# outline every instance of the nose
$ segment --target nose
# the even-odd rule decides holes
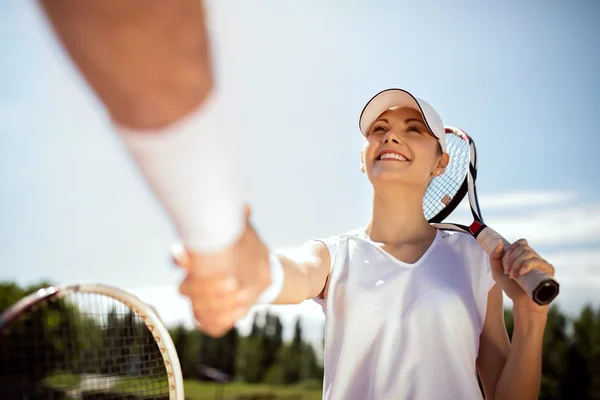
[[[391,142],[397,144],[399,144],[401,139],[399,135],[393,129],[389,129],[391,130],[388,130],[383,138],[383,143],[387,144]]]

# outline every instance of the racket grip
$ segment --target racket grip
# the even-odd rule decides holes
[[[524,275],[518,276],[515,280],[519,285],[536,304],[543,305],[549,304],[559,293],[559,284],[555,279],[538,269],[534,269]],[[503,243],[505,251],[512,245],[499,234],[492,229],[486,226],[477,236],[477,240],[488,255],[491,255],[499,243]]]

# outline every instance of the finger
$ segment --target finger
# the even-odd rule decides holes
[[[204,314],[208,315],[212,314],[217,315],[231,312],[237,308],[238,306],[237,300],[235,295],[228,296],[209,297],[201,296],[191,297],[192,306],[195,314],[201,315]]]
[[[171,258],[174,264],[180,267],[187,268],[189,267],[190,261],[188,254],[183,245],[179,242],[176,242],[171,245],[170,250]]]
[[[240,307],[248,308],[253,305],[254,296],[252,291],[248,289],[243,289],[230,294],[217,296],[199,296],[191,298],[194,308],[199,310],[203,310],[209,312],[226,313]]]
[[[512,263],[512,269],[510,275],[511,278],[517,278],[521,274],[521,270],[526,262],[530,267],[530,268],[540,264],[540,260],[539,257],[531,252],[525,252]]]
[[[191,278],[188,274],[185,279],[182,282],[179,287],[179,291],[181,295],[188,296],[191,292],[191,287],[190,289],[191,283],[190,285]]]
[[[249,309],[248,307],[239,307],[228,312],[214,313],[210,313],[194,311],[194,317],[199,328],[206,333],[214,337],[218,337],[221,336],[233,328],[238,320],[246,315]]]
[[[532,259],[524,261],[522,266],[519,271],[519,275],[524,275],[530,272],[534,269],[538,269],[550,276],[553,277],[555,272],[554,267],[546,261],[538,257]]]
[[[499,243],[490,255],[491,258],[497,260],[501,260],[503,256],[504,250],[504,245],[501,243]]]
[[[228,274],[222,274],[212,277],[199,277],[192,274],[188,274],[180,286],[180,293],[187,296],[200,295],[210,297],[225,295],[232,295],[239,288],[237,280]]]
[[[218,316],[216,320],[218,324],[225,325],[229,325],[227,326],[233,327],[237,321],[245,316],[249,312],[249,307],[244,306],[240,306],[235,309],[228,312],[222,313]]]
[[[229,324],[225,324],[210,320],[205,320],[201,318],[194,316],[197,328],[206,334],[214,338],[218,338],[222,336],[228,332],[232,328],[234,324],[233,323]]]
[[[201,294],[205,296],[216,296],[224,294],[229,294],[237,290],[237,281],[228,278],[220,279],[203,279],[195,277],[189,273],[179,287],[179,292],[185,296],[191,296],[195,294]]]
[[[511,256],[513,252],[523,248],[529,248],[528,242],[524,239],[519,239],[511,244],[505,253],[505,256]]]
[[[515,242],[509,249],[505,254],[502,261],[504,270],[506,274],[510,274],[514,268],[515,260],[522,256],[526,252],[528,251],[528,248],[519,243]]]
[[[244,207],[244,211],[245,217],[248,223],[249,219],[250,221],[251,215],[252,213],[251,208],[248,204],[245,204]]]
[[[519,245],[517,246],[522,246],[529,247],[529,244],[527,240],[523,238],[521,238],[514,242],[514,244]]]
[[[500,243],[496,247],[490,254],[489,258],[490,262],[490,265],[492,269],[492,275],[495,280],[499,279],[503,273],[502,262],[502,258],[504,251],[504,245]]]

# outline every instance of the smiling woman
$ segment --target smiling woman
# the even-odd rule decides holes
[[[423,182],[429,183],[434,176],[441,174],[448,163],[448,154],[442,152],[440,143],[436,136],[432,134],[416,109],[407,107],[400,108],[396,107],[383,112],[371,126],[366,133],[365,147],[361,153],[361,170],[366,173],[375,188],[380,179],[389,179],[399,182],[412,183],[415,188],[422,187],[424,192],[427,185],[423,186]]]
[[[547,307],[540,307],[504,275],[502,262],[516,268],[517,260],[523,258],[535,263],[537,268],[552,268],[523,242],[519,242],[503,255],[499,250],[488,256],[472,235],[434,228],[424,215],[423,204],[425,194],[437,176],[453,174],[448,148],[453,146],[440,117],[429,104],[400,89],[391,89],[379,93],[367,103],[359,119],[360,131],[366,139],[360,154],[360,168],[373,186],[372,216],[365,226],[337,235],[308,241],[293,257],[271,256],[280,263],[284,278],[274,304],[295,304],[311,298],[322,306],[326,319],[324,363],[324,399],[372,399],[395,398],[428,399],[481,399],[482,395],[478,381],[479,376],[487,399],[534,399],[538,395],[541,372],[541,347],[546,320]],[[503,289],[513,301],[515,324],[511,347],[503,320]]]

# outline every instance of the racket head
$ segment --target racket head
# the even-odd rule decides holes
[[[460,129],[455,127],[445,127],[447,147],[447,152],[449,156],[449,162],[443,174],[432,179],[425,193],[423,201],[423,209],[425,217],[430,223],[439,223],[454,211],[468,193],[470,182],[469,177],[475,178],[477,168],[476,151],[474,142],[469,135]]]
[[[176,351],[168,331],[154,310],[138,298],[120,289],[105,285],[88,284],[46,288],[25,297],[6,310],[0,317],[0,381],[0,398],[37,398],[52,399],[92,397],[117,399],[121,398],[142,399],[183,399],[183,380]]]

